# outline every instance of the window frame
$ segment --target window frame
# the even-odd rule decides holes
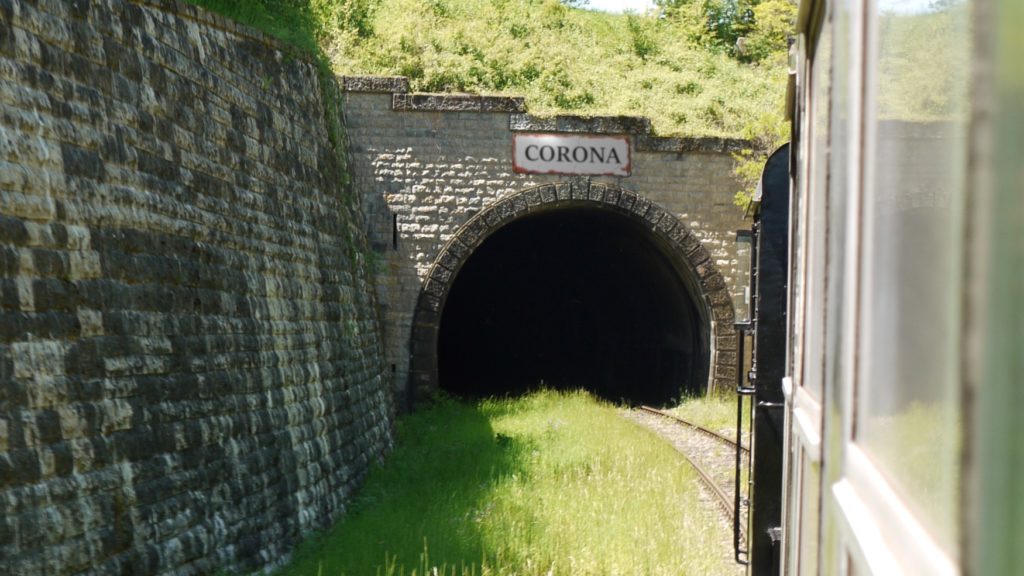
[[[889,575],[898,573],[948,575],[960,574],[958,566],[907,505],[879,467],[857,442],[856,420],[865,361],[861,353],[864,334],[865,286],[869,286],[873,274],[865,255],[870,253],[872,238],[871,218],[866,215],[868,186],[873,185],[873,159],[877,143],[875,113],[866,94],[875,94],[877,87],[876,67],[879,58],[877,0],[852,0],[851,29],[850,127],[848,189],[850,193],[844,254],[846,271],[843,331],[841,338],[850,344],[842,347],[845,356],[836,401],[842,419],[842,449],[839,478],[829,489],[831,514],[838,526],[838,557],[847,559],[842,566],[844,573]]]
[[[800,67],[797,71],[798,120],[796,150],[800,159],[794,181],[796,204],[791,208],[790,251],[789,348],[790,357],[782,387],[786,405],[784,448],[788,461],[784,469],[787,502],[783,506],[785,533],[783,561],[786,573],[817,573],[822,559],[820,552],[825,488],[822,455],[822,408],[825,398],[824,347],[827,324],[827,281],[823,280],[819,286],[812,282],[818,266],[827,267],[827,199],[829,180],[830,97],[815,100],[816,73],[823,65],[826,85],[831,92],[833,70],[831,50],[820,55],[822,33],[831,33],[830,8],[824,4],[817,4],[809,15],[810,31],[797,37],[796,48]],[[817,128],[823,124],[814,120],[818,113],[825,115],[825,141],[823,158],[818,158],[819,150],[816,146]],[[802,567],[803,552],[808,545],[818,548],[816,566]],[[805,385],[813,377],[818,381],[817,395]],[[813,480],[815,495],[811,503],[805,493]],[[808,326],[819,323],[816,344]],[[818,222],[813,222],[815,209],[826,215]],[[807,478],[806,469],[817,469],[817,478]],[[807,518],[816,518],[815,526],[805,525]],[[808,515],[808,506],[816,506],[816,514]],[[815,178],[819,170],[826,171],[821,180]]]

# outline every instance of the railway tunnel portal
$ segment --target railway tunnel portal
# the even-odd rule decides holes
[[[537,386],[587,389],[608,400],[665,405],[685,392],[696,392],[707,375],[707,327],[671,258],[636,221],[609,211],[579,205],[531,215],[499,228],[469,256],[453,282],[441,316],[438,338],[438,383],[441,388],[463,396],[515,394]]]
[[[717,325],[731,326],[707,295],[723,281],[696,238],[678,218],[635,193],[614,186],[580,181],[531,188],[506,198],[467,221],[441,251],[421,292],[413,328],[412,370],[422,395],[438,389],[469,397],[515,394],[541,386],[558,389],[585,389],[611,401],[667,405],[684,394],[704,392],[716,363],[729,361],[712,353]]]
[[[520,97],[411,93],[408,79],[400,77],[343,77],[342,87],[352,186],[365,215],[364,227],[370,240],[383,335],[383,349],[399,410],[414,409],[416,401],[441,389],[474,395],[509,393],[544,382],[549,387],[586,387],[612,399],[658,403],[686,392],[729,390],[735,385],[737,344],[733,302],[743,299],[745,267],[734,231],[748,226],[733,200],[742,185],[735,177],[735,154],[752,146],[746,141],[709,137],[656,136],[648,119],[629,116],[533,116]],[[496,380],[481,386],[481,375]]]

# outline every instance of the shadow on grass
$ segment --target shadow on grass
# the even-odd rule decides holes
[[[486,554],[479,525],[489,512],[488,493],[503,478],[521,471],[522,458],[531,448],[527,440],[495,434],[485,413],[477,406],[445,399],[402,419],[398,424],[398,446],[385,465],[371,472],[363,489],[356,495],[344,520],[329,531],[309,540],[300,547],[292,564],[279,573],[324,576],[390,574],[389,565],[396,574],[422,573],[421,566],[444,565],[451,569],[480,563]]]

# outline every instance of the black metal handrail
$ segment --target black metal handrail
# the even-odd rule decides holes
[[[735,561],[742,565],[748,565],[748,551],[742,547],[741,528],[741,498],[742,443],[743,400],[745,396],[753,395],[755,388],[744,386],[743,374],[746,336],[752,325],[749,321],[735,324],[738,342],[737,349],[737,418],[735,464],[733,534],[734,556]]]

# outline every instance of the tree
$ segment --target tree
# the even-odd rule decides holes
[[[754,6],[758,0],[704,0],[703,7],[705,15],[706,34],[711,44],[728,50],[731,54],[736,55],[736,43],[739,38],[747,36],[755,26]]]
[[[793,30],[795,23],[796,6],[789,0],[763,0],[753,7],[753,24],[748,33],[742,53],[737,55],[743,60],[753,62],[764,60],[774,55],[781,55],[784,59],[788,52],[788,39]]]

